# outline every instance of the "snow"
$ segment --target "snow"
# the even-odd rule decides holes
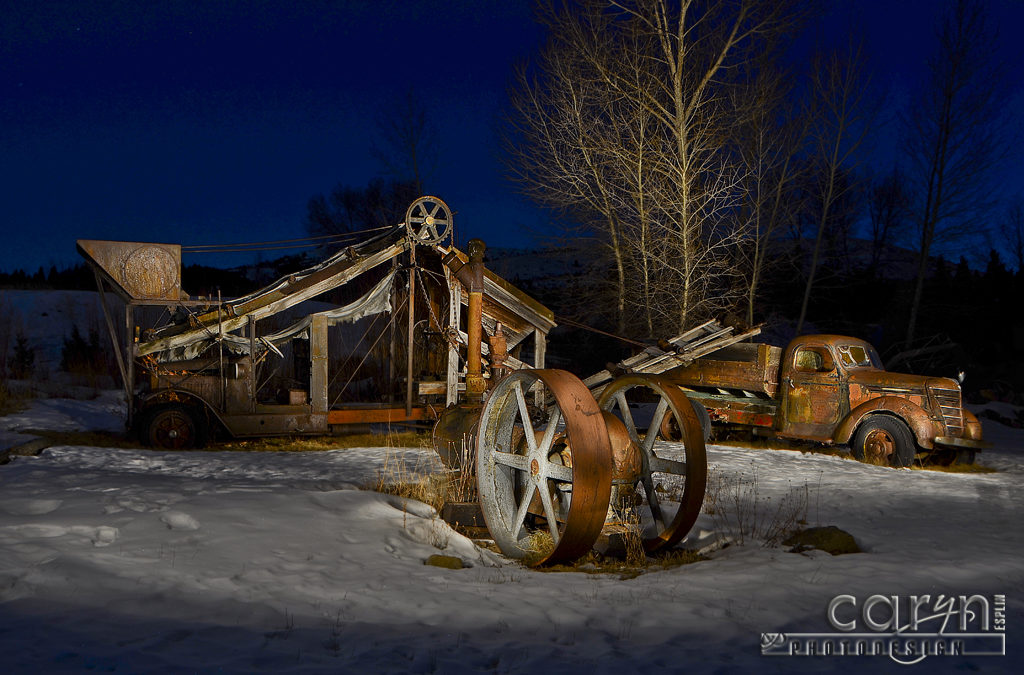
[[[817,551],[794,553],[747,535],[741,546],[727,514],[704,514],[685,545],[696,547],[731,538],[733,546],[711,546],[708,560],[625,579],[613,574],[537,572],[485,550],[449,528],[427,505],[366,490],[387,467],[405,466],[410,473],[438,469],[433,453],[418,448],[359,448],[307,453],[177,452],[58,445],[0,467],[0,642],[5,672],[340,672],[447,673],[853,671],[905,671],[886,657],[765,657],[759,650],[761,632],[832,632],[826,618],[827,602],[837,595],[1004,594],[1008,597],[1006,657],[930,657],[914,668],[941,671],[1021,672],[1024,616],[1024,490],[1024,432],[985,420],[985,434],[997,444],[980,458],[999,473],[947,473],[879,468],[832,455],[710,446],[712,482],[743,485],[746,497],[766,514],[788,496],[806,494],[809,524],[836,525],[853,534],[865,553],[837,556]],[[31,429],[114,430],[123,425],[118,392],[106,392],[96,400],[35,399],[26,411],[0,419],[0,441]],[[460,557],[468,567],[457,571],[423,565],[435,552]]]

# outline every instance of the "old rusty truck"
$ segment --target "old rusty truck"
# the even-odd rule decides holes
[[[807,335],[795,339],[784,348],[756,343],[737,343],[665,371],[663,375],[682,389],[691,400],[702,405],[712,423],[745,427],[761,434],[831,445],[849,445],[855,458],[904,468],[928,456],[939,462],[973,462],[975,452],[986,446],[978,419],[964,408],[958,379],[887,372],[873,346],[860,339],[835,335]]]

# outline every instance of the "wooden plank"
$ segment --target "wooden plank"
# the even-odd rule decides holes
[[[713,325],[716,327],[719,325],[716,319],[711,319],[693,328],[686,331],[678,336],[667,341],[678,346],[691,340],[705,331],[705,329]]]
[[[323,413],[327,411],[328,405],[328,333],[327,318],[321,315],[313,315],[310,330],[310,388],[312,409],[314,413]]]
[[[418,396],[431,395],[437,395],[446,394],[447,390],[447,383],[443,381],[421,381],[416,383]]]
[[[366,271],[397,256],[406,250],[409,245],[404,240],[356,262],[333,275],[293,293],[285,295],[273,302],[256,308],[252,311],[223,321],[223,331],[228,334],[247,324],[249,315],[259,320],[280,312],[343,284]],[[216,337],[212,329],[217,320],[215,315],[212,323],[171,336],[136,344],[136,357],[187,345],[200,340]]]
[[[449,306],[448,329],[451,334],[457,333],[459,329],[461,309],[461,285],[447,266],[442,265],[445,277],[449,290]],[[446,398],[446,405],[450,406],[456,403],[458,396],[459,374],[458,362],[459,356],[459,345],[449,342],[446,378],[447,389]]]
[[[716,339],[732,334],[733,328],[730,326],[707,334],[697,339],[679,346],[684,354],[693,351],[698,347],[704,344],[713,344]]]

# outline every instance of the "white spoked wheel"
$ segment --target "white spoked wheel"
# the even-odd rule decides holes
[[[570,562],[589,551],[600,534],[606,516],[611,492],[612,454],[602,414],[586,386],[572,374],[557,370],[521,370],[508,375],[496,385],[481,413],[477,443],[477,475],[481,509],[489,531],[503,553],[512,558],[536,558],[534,565]],[[534,384],[540,386],[548,403],[544,411],[526,403]],[[547,536],[551,540],[538,546]]]

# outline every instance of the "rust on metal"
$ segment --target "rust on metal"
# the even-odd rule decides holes
[[[640,478],[642,471],[642,465],[641,450],[630,436],[629,432],[623,422],[609,411],[602,411],[612,449],[613,469],[612,478],[614,482],[632,485]]]
[[[923,452],[942,446],[981,448],[980,426],[973,426],[963,405],[959,383],[955,379],[886,372],[874,348],[864,340],[838,335],[811,335],[795,338],[785,349],[761,344],[732,344],[666,372],[675,384],[688,390],[705,405],[713,423],[769,428],[779,436],[828,444],[847,444],[863,421],[872,413],[889,414],[902,422],[912,433],[915,445]],[[874,445],[887,448],[884,437]]]
[[[481,412],[477,443],[479,493],[487,526],[505,554],[520,558],[526,553],[520,542],[521,521],[513,522],[539,506],[555,546],[533,564],[540,565],[572,561],[589,551],[602,530],[610,500],[613,468],[612,451],[604,419],[592,395],[578,378],[566,371],[542,369],[512,373],[494,389]],[[518,429],[534,429],[525,402],[524,389],[538,382],[543,385],[550,403],[542,442],[527,443],[533,456],[521,454],[524,446],[514,433]],[[513,486],[517,481],[507,472],[494,470],[498,455],[503,463],[532,484],[531,490],[520,500]],[[571,447],[571,467],[566,467],[562,451]],[[569,492],[563,493],[551,484],[557,482],[564,486],[569,475]],[[538,494],[549,503],[538,506],[533,500]]]
[[[465,403],[446,408],[438,417],[432,431],[432,443],[435,451],[448,469],[464,470],[472,464],[466,461],[475,445],[481,409],[480,404]]]
[[[127,300],[160,300],[179,301],[183,299],[181,289],[181,246],[172,244],[86,240],[77,240],[78,251],[99,269],[106,279],[112,282],[120,295]]]
[[[546,334],[555,324],[550,310],[483,267],[484,243],[472,240],[468,255],[439,243],[450,236],[451,212],[441,200],[427,196],[412,203],[405,222],[339,251],[307,269],[291,273],[246,296],[233,299],[193,300],[181,290],[181,247],[177,245],[80,240],[77,248],[95,270],[99,288],[110,287],[125,301],[125,330],[119,336],[109,315],[106,319],[129,401],[129,417],[143,432],[159,407],[163,426],[188,425],[199,442],[212,423],[237,436],[324,432],[343,425],[430,421],[442,405],[451,405],[466,396],[478,406],[485,390],[489,350],[492,382],[512,369],[543,366]],[[330,327],[398,311],[393,281],[400,270],[409,270],[410,282],[404,299],[408,318],[391,331],[402,334],[403,354],[380,344],[390,322],[367,322],[356,359],[340,359],[328,349],[339,342]],[[306,315],[284,330],[265,320],[357,279],[363,287],[374,286],[350,304]],[[167,307],[172,319],[152,328],[135,324],[140,312],[148,305]],[[448,418],[452,436],[442,445],[461,445],[473,425],[456,412]],[[529,337],[535,337],[532,364],[507,353]],[[356,378],[332,371],[339,363],[357,370],[366,363],[379,371]],[[441,261],[450,258],[466,270],[456,278]],[[401,387],[406,391],[405,409],[392,406]],[[405,361],[404,378],[393,365],[398,359]],[[471,304],[468,318],[460,314],[462,304]],[[378,336],[370,334],[374,327],[386,326]],[[162,435],[170,445],[173,434]],[[469,374],[460,369],[468,361]],[[464,324],[471,335],[460,332]]]
[[[329,410],[326,414],[327,424],[332,425],[363,424],[378,424],[419,421],[425,421],[433,419],[432,411],[428,407],[414,406],[409,414],[404,407],[377,407],[363,406],[348,408],[337,408]]]
[[[501,322],[497,322],[493,334],[488,337],[490,347],[491,377],[491,385],[495,383],[510,370],[505,364],[508,359],[507,342]]]

